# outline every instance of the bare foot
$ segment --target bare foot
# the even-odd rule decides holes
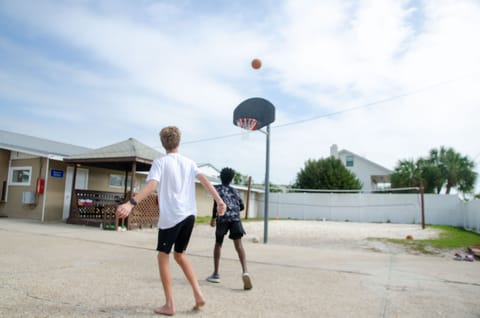
[[[175,310],[172,308],[167,307],[167,305],[163,305],[165,306],[159,307],[154,309],[154,313],[160,315],[172,316],[175,315]]]
[[[198,310],[203,306],[204,306],[206,302],[204,296],[202,295],[198,295],[200,296],[196,296],[196,302],[194,308],[193,306],[193,310]]]

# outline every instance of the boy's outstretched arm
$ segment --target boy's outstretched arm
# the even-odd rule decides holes
[[[196,177],[200,182],[205,189],[210,193],[217,204],[217,215],[220,216],[224,215],[224,214],[226,210],[226,205],[219,195],[217,191],[206,177],[206,176],[201,173],[198,173]]]
[[[142,188],[138,194],[133,197],[134,200],[138,203],[140,202],[152,193],[156,188],[158,183],[157,181],[152,179]],[[134,206],[128,200],[127,202],[118,206],[116,211],[116,215],[120,218],[127,218]]]

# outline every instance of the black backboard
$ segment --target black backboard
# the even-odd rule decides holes
[[[270,124],[275,121],[275,108],[272,103],[265,99],[257,97],[253,97],[246,100],[239,104],[235,109],[233,115],[233,121],[234,125],[237,125],[237,120],[243,118],[253,118],[257,120],[256,130],[257,130]]]

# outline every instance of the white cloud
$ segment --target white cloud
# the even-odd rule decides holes
[[[131,137],[159,148],[158,133],[163,125],[176,124],[182,129],[184,144],[181,150],[198,162],[208,162],[220,167],[227,165],[262,182],[265,168],[265,135],[257,132],[245,141],[232,122],[233,109],[244,99],[254,96],[266,97],[276,105],[276,122],[272,125],[270,181],[277,183],[291,183],[307,159],[328,156],[330,145],[335,143],[391,169],[401,159],[424,156],[432,148],[446,145],[472,157],[480,153],[475,137],[477,126],[474,114],[479,103],[480,45],[476,39],[480,24],[480,3],[468,0],[448,1],[260,1],[260,11],[250,6],[221,8],[209,11],[206,5],[188,2],[149,2],[133,6],[128,2],[61,2],[42,0],[27,4],[9,1],[0,2],[1,15],[14,24],[0,32],[0,105],[10,115],[1,117],[0,123],[4,129],[28,133],[30,124],[39,136],[86,146],[99,147]],[[248,66],[252,57],[261,57],[263,68],[255,72]],[[15,117],[15,113],[32,114],[27,120]]]

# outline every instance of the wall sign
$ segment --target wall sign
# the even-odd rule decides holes
[[[55,169],[51,169],[50,174],[51,177],[56,178],[63,178],[64,174],[64,171],[62,170]]]

